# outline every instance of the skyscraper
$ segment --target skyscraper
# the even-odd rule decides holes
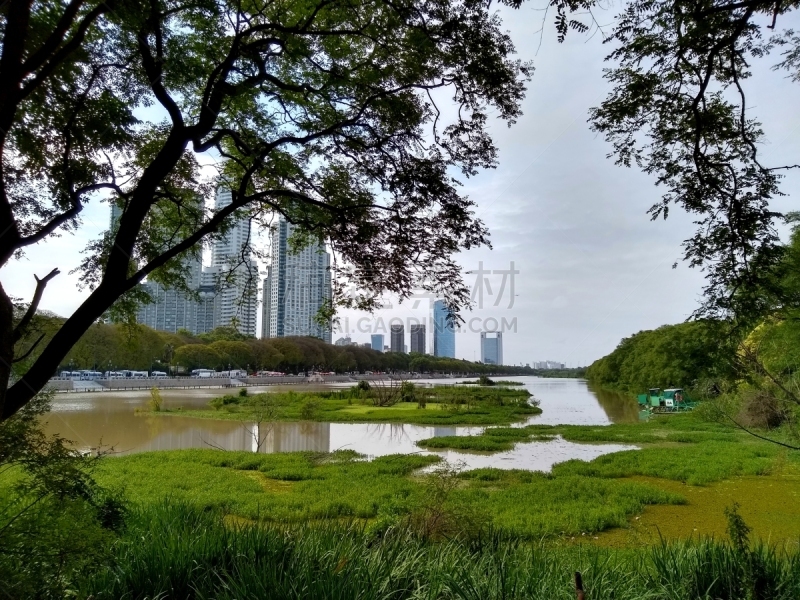
[[[212,266],[202,268],[202,255],[188,256],[184,259],[187,288],[197,292],[197,296],[173,289],[168,289],[152,281],[141,284],[155,301],[138,308],[137,321],[158,330],[175,332],[179,329],[186,329],[195,334],[208,332],[217,327],[235,325],[241,333],[254,336],[256,332],[256,288],[258,281],[256,263],[251,259],[250,242],[250,223],[247,219],[237,221],[226,234],[212,244]],[[231,204],[231,191],[220,187],[216,192],[215,207],[219,209]],[[112,229],[123,213],[118,205],[111,203],[110,225]]]
[[[213,242],[211,267],[204,272],[207,286],[213,280],[217,293],[215,304],[215,327],[226,326],[234,326],[245,335],[255,336],[256,330],[258,273],[257,266],[252,258],[251,241],[251,224],[249,219],[238,219],[223,236]],[[217,189],[215,200],[215,209],[219,210],[231,204],[232,199],[231,190],[220,185]]]
[[[197,325],[198,303],[192,295],[184,291],[165,287],[153,281],[149,281],[141,284],[141,288],[147,292],[153,301],[147,304],[140,305],[137,314],[137,322],[157,330],[175,333],[180,329],[185,329],[195,334],[199,333]],[[202,261],[201,256],[189,256],[184,259],[183,264],[187,278],[186,285],[191,290],[196,290],[200,284]]]
[[[262,331],[261,336],[264,340],[270,337],[271,294],[272,279],[271,275],[272,271],[271,267],[267,267],[266,276],[263,283],[262,292]]]
[[[383,352],[384,348],[384,336],[381,334],[373,334],[371,337],[371,348],[379,352]]]
[[[320,310],[331,297],[330,258],[322,243],[314,243],[293,254],[289,242],[294,227],[281,216],[272,234],[271,242],[270,292],[269,337],[302,336],[314,336],[331,343],[332,329],[330,325],[322,326],[316,318]]]
[[[496,332],[494,337],[488,337],[487,332],[481,332],[481,361],[485,364],[503,365],[502,332]]]
[[[426,354],[426,329],[424,324],[410,324],[410,338],[411,352],[414,352],[422,354]]]
[[[445,302],[441,300],[437,300],[433,306],[433,320],[434,330],[433,334],[434,342],[434,356],[455,358],[455,331],[453,325],[448,322],[447,318],[448,314]]]
[[[404,335],[404,324],[392,324],[390,330],[390,344],[391,352],[405,352]]]
[[[109,229],[113,230],[122,215],[123,211],[114,200],[110,200],[110,218]]]

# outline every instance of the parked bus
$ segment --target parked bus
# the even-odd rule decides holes
[[[167,373],[162,371],[152,371],[151,373],[151,377],[154,378],[158,379],[167,378]]]
[[[244,370],[232,370],[228,371],[222,371],[216,374],[216,376],[221,377],[229,377],[234,378],[247,377],[247,372]]]
[[[191,377],[202,378],[208,378],[212,377],[216,375],[215,371],[208,369],[196,369],[191,371]]]

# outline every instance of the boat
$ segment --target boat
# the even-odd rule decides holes
[[[660,388],[650,388],[647,393],[638,395],[638,403],[644,409],[652,413],[666,413],[664,414],[687,412],[693,410],[697,404],[697,402],[690,400],[686,395],[683,389],[679,388],[673,388],[661,390]]]

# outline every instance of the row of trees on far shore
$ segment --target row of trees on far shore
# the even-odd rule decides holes
[[[347,372],[381,371],[385,372],[402,371],[468,374],[535,374],[529,367],[498,366],[414,353],[382,353],[363,346],[335,346],[313,337],[296,337],[261,339],[249,338],[230,327],[220,327],[209,333],[196,336],[184,330],[175,334],[158,331],[142,325],[95,323],[82,337],[66,356],[58,371],[88,369],[103,371],[123,369],[188,372],[199,367],[219,370],[234,369],[283,371],[292,373],[320,370],[340,373]],[[60,325],[61,319],[53,315],[37,315],[41,322],[38,329],[45,329],[51,337]]]

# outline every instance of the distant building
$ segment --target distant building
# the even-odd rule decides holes
[[[371,337],[371,348],[379,352],[384,352],[384,336],[381,334],[373,334]]]
[[[445,302],[441,300],[436,300],[433,306],[433,320],[434,330],[433,334],[434,350],[434,356],[455,358],[455,330],[452,324],[447,319],[448,313]]]
[[[350,337],[346,336],[338,339],[334,342],[334,345],[339,346],[347,346],[352,345],[352,341]]]
[[[251,224],[249,219],[238,219],[223,236],[213,242],[212,248],[211,267],[204,270],[206,285],[215,285],[217,293],[215,304],[215,327],[226,326],[234,326],[243,334],[256,337],[258,271],[257,264],[252,258],[251,241]],[[215,203],[215,210],[219,211],[232,203],[231,189],[221,186],[216,190]]]
[[[262,291],[262,327],[261,338],[264,339],[270,338],[271,291],[272,281],[271,275],[272,271],[271,267],[267,267],[266,276],[263,282]]]
[[[392,324],[390,330],[390,340],[391,352],[405,352],[404,339],[404,325],[400,324]]]
[[[214,241],[212,248],[212,265],[203,269],[201,255],[187,256],[183,262],[189,293],[173,289],[167,289],[152,280],[141,284],[155,302],[140,306],[136,321],[158,330],[175,332],[179,329],[185,329],[195,334],[208,332],[217,327],[234,325],[242,334],[255,336],[256,328],[258,275],[255,261],[251,258],[250,243],[250,222],[246,218],[234,222],[224,236]],[[216,191],[215,206],[218,211],[231,203],[231,191],[220,186]],[[114,228],[122,215],[122,209],[115,203],[111,203],[110,228]]]
[[[565,363],[554,361],[539,361],[533,363],[533,368],[541,370],[557,370],[565,368]]]
[[[319,311],[331,297],[330,257],[321,243],[314,243],[295,253],[291,249],[289,242],[294,226],[281,217],[272,233],[271,246],[271,278],[269,329],[269,337],[302,336],[314,336],[331,344],[331,324],[323,325],[317,321]]]
[[[426,329],[424,324],[411,324],[410,329],[410,334],[411,352],[414,352],[422,354],[426,354]]]
[[[149,281],[141,284],[141,288],[151,297],[152,302],[140,305],[137,314],[137,322],[157,330],[175,333],[180,329],[186,329],[194,334],[198,333],[198,301],[190,292],[165,287],[153,281]],[[191,290],[196,290],[199,286],[201,275],[201,257],[186,257],[183,263],[187,276],[186,285]]]
[[[359,346],[366,348],[371,348],[371,343],[363,343]]]
[[[112,200],[110,203],[110,218],[109,229],[111,230],[115,229],[116,226],[123,213],[123,211],[117,203],[116,201]]]
[[[481,361],[485,364],[503,365],[502,332],[496,332],[493,337],[489,337],[490,334],[486,332],[481,332],[480,336],[481,344]]]

